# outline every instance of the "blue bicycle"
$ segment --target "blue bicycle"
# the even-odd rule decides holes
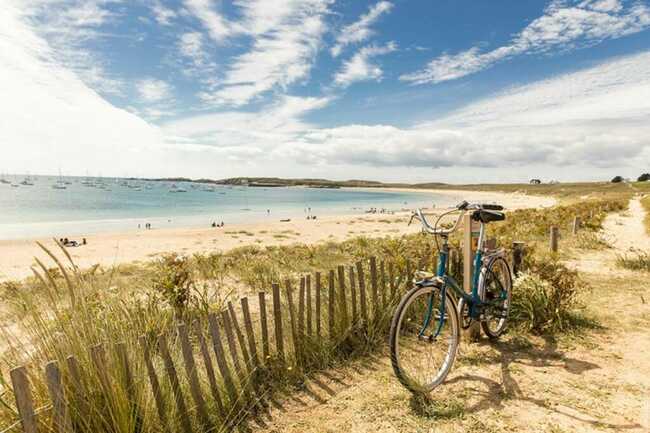
[[[455,208],[439,216],[433,226],[429,224],[420,209],[413,213],[410,223],[415,219],[421,221],[423,232],[435,235],[439,253],[437,272],[416,271],[414,281],[414,287],[406,293],[397,307],[391,323],[390,336],[391,361],[395,374],[402,384],[413,392],[422,393],[430,392],[444,381],[452,366],[457,353],[461,330],[469,328],[473,322],[479,321],[484,332],[491,339],[497,338],[505,332],[511,300],[512,277],[503,249],[489,250],[484,247],[486,224],[506,219],[502,206],[462,202]],[[466,212],[471,212],[471,219],[480,223],[480,229],[471,282],[471,293],[465,293],[457,281],[447,273],[449,250],[448,237],[457,230]],[[437,227],[443,217],[459,212],[455,225],[450,229],[441,229]],[[440,238],[443,245],[438,244]]]

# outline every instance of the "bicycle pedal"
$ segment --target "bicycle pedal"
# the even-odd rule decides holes
[[[436,338],[432,335],[427,336],[423,335],[419,335],[418,338],[418,340],[422,341],[431,342],[429,343],[435,342]]]

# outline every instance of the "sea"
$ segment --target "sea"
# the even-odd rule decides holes
[[[149,223],[152,229],[209,227],[213,222],[227,226],[231,224],[292,219],[304,219],[310,216],[321,217],[331,215],[364,214],[372,210],[389,212],[420,207],[444,207],[454,205],[461,198],[427,192],[392,191],[356,188],[339,188],[229,186],[190,182],[152,181],[93,177],[24,176],[0,176],[0,240],[80,236],[106,232],[121,232],[142,229]]]

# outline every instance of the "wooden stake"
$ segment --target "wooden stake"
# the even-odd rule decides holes
[[[338,266],[337,270],[339,290],[339,304],[341,312],[341,332],[343,335],[349,324],[349,320],[347,306],[347,302],[345,290],[345,270],[344,266]]]
[[[187,409],[181,389],[176,369],[172,360],[167,343],[167,339],[163,333],[158,338],[158,345],[163,361],[166,372],[169,379],[180,419],[182,429],[186,433],[192,433],[192,428]]]
[[[150,383],[154,397],[156,408],[158,414],[162,429],[167,433],[171,432],[167,416],[167,411],[162,397],[161,390],[158,378],[151,359],[149,345],[145,336],[143,335],[139,337],[139,342],[142,349],[145,363]]]
[[[227,363],[221,337],[221,333],[218,324],[217,318],[215,313],[210,313],[208,317],[210,334],[213,345],[213,349],[217,363],[218,368],[224,381],[230,402],[231,405],[236,405],[238,400],[238,396],[234,382]]]
[[[226,419],[226,413],[217,383],[212,361],[204,335],[200,326],[200,322],[196,321],[194,324],[194,330],[197,337],[205,368],[209,383],[212,396],[217,406],[217,410],[222,418]]]
[[[258,356],[255,338],[249,307],[248,298],[245,297],[240,299],[241,306],[244,319],[244,325],[248,342],[251,361],[254,366],[257,367],[260,365],[259,357]]]
[[[365,278],[363,270],[363,266],[362,262],[358,261],[356,265],[359,289],[360,303],[361,316],[364,323],[368,324],[368,319],[367,304],[366,295]]]
[[[197,372],[195,360],[190,342],[187,328],[185,324],[181,323],[177,327],[184,363],[185,370],[190,387],[190,392],[195,403],[199,419],[202,425],[206,430],[210,430],[212,425],[207,413],[205,401],[203,398]]]
[[[24,433],[37,433],[37,417],[34,410],[34,405],[30,389],[29,379],[25,367],[21,366],[10,371],[10,375],[19,416],[20,418]]]
[[[321,293],[322,289],[321,282],[321,273],[317,271],[316,276],[315,298],[316,330],[316,334],[318,343],[320,343],[321,333]]]
[[[555,252],[554,253],[558,251],[559,229],[558,227],[554,226],[553,225],[550,229],[550,248],[551,252]]]
[[[330,340],[334,341],[335,329],[335,292],[334,271],[330,269],[328,278],[329,284],[328,310],[329,336]]]
[[[278,284],[275,283],[272,285],[273,297],[274,327],[275,327],[275,336],[277,352],[280,359],[284,361],[285,360],[284,345],[283,336],[282,319],[281,304],[280,293],[280,289]]]
[[[309,273],[306,277],[306,311],[307,331],[307,335],[311,337],[313,332],[312,319],[312,304],[311,281],[311,276]]]
[[[268,331],[267,315],[266,306],[266,296],[265,292],[259,292],[258,295],[259,300],[260,322],[262,338],[262,348],[264,360],[263,360],[265,364],[270,356],[269,338]]]
[[[349,266],[348,270],[349,274],[349,280],[351,297],[352,313],[352,324],[356,324],[358,320],[357,305],[357,296],[355,276],[355,271],[353,266]]]
[[[372,296],[373,312],[373,317],[377,318],[378,314],[378,289],[377,272],[377,268],[376,257],[370,257],[370,272]]]

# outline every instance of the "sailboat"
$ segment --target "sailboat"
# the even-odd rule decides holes
[[[20,185],[27,186],[34,186],[34,184],[31,180],[30,176],[28,174],[21,183],[20,181]]]
[[[65,183],[61,175],[61,173],[59,170],[59,180],[54,184],[52,186],[53,189],[57,189],[62,190],[67,189],[66,182]]]

